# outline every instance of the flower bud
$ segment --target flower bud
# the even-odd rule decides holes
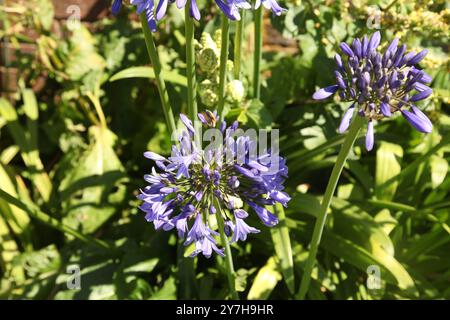
[[[217,85],[213,83],[209,80],[205,80],[199,84],[199,96],[201,101],[205,106],[209,107],[213,107],[217,105],[218,101],[218,89]]]
[[[229,98],[234,102],[241,102],[243,99],[245,95],[245,90],[243,85],[241,81],[237,80],[232,80],[234,81],[229,82],[226,87],[226,93]]]

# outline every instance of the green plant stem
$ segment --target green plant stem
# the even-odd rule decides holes
[[[176,130],[176,127],[173,112],[170,104],[168,92],[162,74],[161,65],[151,30],[149,28],[145,14],[143,11],[140,15],[141,24],[144,34],[147,49],[154,71],[158,89],[163,109],[164,114],[168,128],[171,134]]]
[[[261,80],[260,76],[261,68],[262,50],[263,36],[263,26],[262,22],[263,18],[263,6],[261,5],[254,13],[254,22],[255,26],[254,33],[255,38],[254,59],[254,66],[253,83],[254,89],[253,87],[253,92],[254,98],[259,99],[260,97],[260,90]]]
[[[304,299],[308,290],[310,282],[312,270],[315,262],[318,249],[325,224],[327,212],[337,185],[340,176],[349,154],[358,136],[360,130],[364,122],[364,118],[355,115],[355,118],[351,125],[348,133],[344,141],[334,166],[323,197],[320,210],[316,219],[315,225],[311,242],[309,255],[306,262],[298,296],[299,296],[299,299]]]
[[[222,210],[219,202],[215,199],[216,215],[217,223],[220,235],[222,245],[225,249],[225,265],[227,276],[230,292],[231,297],[235,300],[239,300],[239,296],[235,288],[235,280],[236,276],[235,274],[232,255],[228,239],[224,231],[224,222],[222,214]]]
[[[83,234],[41,211],[38,208],[31,204],[27,204],[17,199],[8,193],[1,189],[0,190],[0,197],[9,203],[21,209],[26,212],[32,217],[51,227],[56,229],[64,233],[71,235],[79,240],[88,244],[93,244],[102,249],[115,250],[115,248],[103,241]]]
[[[239,80],[241,80],[241,72],[242,50],[242,45],[244,38],[244,36],[245,14],[246,10],[241,10],[241,19],[236,22],[236,26],[234,46],[234,79]]]
[[[188,112],[190,118],[192,119],[196,132],[198,132],[198,122],[193,120],[195,120],[198,112],[197,108],[196,93],[197,89],[195,67],[195,59],[194,36],[194,23],[193,19],[190,15],[190,4],[185,5],[185,27],[186,49],[187,78]],[[200,140],[200,137],[197,133],[195,136],[197,144]]]
[[[229,47],[229,21],[227,17],[222,13],[221,30],[221,45],[219,75],[219,93],[218,112],[218,116],[219,114],[223,120],[223,115],[222,115],[225,103],[225,94],[226,76],[227,66]]]

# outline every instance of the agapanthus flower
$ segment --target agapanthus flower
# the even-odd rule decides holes
[[[395,38],[381,54],[378,50],[381,38],[377,30],[369,39],[366,35],[361,39],[355,39],[350,47],[347,43],[341,43],[340,48],[346,57],[345,61],[339,54],[334,55],[337,68],[334,72],[336,80],[336,84],[321,89],[314,93],[313,98],[317,100],[325,99],[338,92],[341,99],[352,103],[344,115],[338,130],[341,134],[347,130],[356,110],[358,115],[366,118],[368,122],[365,145],[367,150],[372,150],[374,143],[374,121],[390,117],[397,111],[417,130],[424,133],[430,133],[432,129],[432,123],[424,113],[414,103],[427,98],[432,94],[432,89],[426,85],[432,81],[431,77],[416,66],[425,57],[427,50],[406,53],[406,45],[397,46],[399,39]]]
[[[287,9],[283,8],[278,4],[276,0],[256,0],[255,5],[255,9],[257,9],[261,6],[261,2],[262,4],[266,9],[271,10],[275,15],[280,16],[282,13],[287,11]]]
[[[179,237],[185,240],[185,246],[194,243],[195,248],[191,256],[195,256],[201,253],[208,258],[214,253],[224,256],[223,248],[219,248],[216,239],[219,233],[218,224],[212,223],[218,213],[224,223],[224,233],[230,237],[230,242],[245,241],[249,234],[260,232],[256,228],[248,225],[246,219],[252,209],[265,225],[271,227],[278,223],[277,217],[265,207],[279,203],[286,206],[291,197],[284,191],[283,184],[288,172],[284,159],[274,152],[265,150],[254,156],[252,152],[255,142],[249,135],[238,134],[238,121],[229,126],[223,121],[215,128],[219,118],[215,112],[206,111],[197,116],[204,126],[221,137],[203,149],[195,142],[197,133],[191,120],[181,113],[180,118],[186,129],[179,135],[178,143],[172,146],[171,156],[166,158],[150,151],[144,153],[145,157],[154,161],[156,165],[149,174],[143,177],[150,184],[142,189],[138,198],[143,201],[140,208],[145,214],[146,220],[154,224],[155,229],[169,230],[176,229]]]

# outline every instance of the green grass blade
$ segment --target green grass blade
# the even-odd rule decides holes
[[[294,272],[293,265],[294,267],[293,258],[291,244],[289,233],[289,229],[286,224],[286,219],[284,210],[282,204],[276,204],[274,208],[279,220],[279,224],[271,229],[271,234],[276,254],[278,258],[284,280],[291,294],[295,294],[295,283]]]

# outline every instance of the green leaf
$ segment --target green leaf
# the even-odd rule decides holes
[[[394,256],[394,246],[391,240],[378,223],[374,220],[372,216],[358,207],[352,205],[346,201],[334,197],[332,206],[335,217],[333,230],[338,234],[354,242],[363,247],[370,252],[373,252],[380,247],[391,255]]]
[[[272,117],[270,113],[264,105],[260,100],[251,100],[250,102],[242,107],[238,116],[238,121],[245,125],[245,124],[250,123],[253,127],[261,129],[270,129],[272,122]]]
[[[374,218],[374,219],[377,223],[381,225],[381,227],[386,234],[389,235],[394,228],[395,228],[398,223],[398,221],[393,217],[388,209],[382,209]]]
[[[84,233],[91,233],[95,231],[105,223],[117,210],[117,205],[122,202],[125,196],[125,188],[124,183],[127,179],[124,173],[124,169],[113,149],[115,138],[114,134],[106,129],[97,126],[93,126],[89,129],[91,144],[81,157],[77,165],[66,172],[66,176],[61,183],[60,188],[62,203],[64,209],[67,214],[63,219],[64,223],[73,228],[81,230]]]
[[[435,188],[442,184],[449,171],[449,166],[447,160],[439,156],[435,155],[434,155],[430,157],[431,177],[432,187]]]
[[[373,254],[369,252],[354,242],[339,236],[330,231],[325,231],[323,237],[321,244],[327,251],[353,265],[365,273],[369,266],[375,265],[380,267],[382,280],[398,286],[406,295],[415,296],[417,295],[417,290],[411,277],[402,265],[393,257],[380,248],[376,249]]]
[[[0,98],[0,115],[6,119],[8,128],[15,142],[20,148],[22,158],[27,167],[31,172],[31,178],[39,192],[45,201],[49,201],[52,190],[52,183],[47,173],[45,172],[43,164],[40,158],[37,143],[37,126],[36,122],[38,115],[37,104],[33,93],[25,90],[24,95],[24,99],[25,103],[24,108],[27,118],[28,130],[24,130],[19,121],[17,112],[9,102],[5,98]]]
[[[34,16],[39,21],[42,26],[44,30],[49,31],[51,28],[53,22],[54,12],[54,8],[53,3],[49,0],[38,0],[36,5],[32,6],[35,8],[37,12]]]
[[[267,262],[258,272],[249,291],[247,299],[250,300],[257,300],[259,299],[264,300],[268,298],[278,282],[282,278],[281,274],[277,270],[277,266],[275,257],[271,257]]]
[[[5,219],[0,214],[0,269],[3,273],[3,278],[9,278],[15,282],[20,283],[24,281],[25,277],[24,271],[21,266],[13,266],[12,261],[20,255],[19,247],[11,233],[9,229]],[[3,205],[2,200],[0,200],[0,209],[1,213],[4,209],[2,207]]]
[[[13,205],[11,205],[6,201],[0,198],[0,216],[4,215],[3,216],[5,220],[15,235],[19,237],[22,241],[23,246],[27,247],[31,242],[31,236],[29,228],[30,223],[30,219],[25,211]],[[15,186],[6,169],[7,168],[0,163],[0,174],[1,188],[6,192],[10,194],[15,197],[19,197]]]
[[[274,209],[277,214],[279,222],[277,226],[271,228],[272,241],[273,241],[276,254],[280,262],[279,263],[284,280],[291,294],[295,294],[295,282],[293,264],[294,266],[293,260],[291,244],[289,233],[289,229],[286,224],[284,210],[282,204],[275,204]]]
[[[172,300],[176,299],[176,288],[175,281],[171,276],[164,284],[162,288],[153,295],[152,295],[150,299],[153,300]]]
[[[141,66],[139,67],[131,67],[120,71],[112,76],[110,79],[111,82],[114,81],[131,78],[146,78],[155,79],[155,75],[153,67],[147,67]],[[163,79],[168,82],[169,82],[183,86],[187,86],[187,78],[173,71],[164,70],[162,73]]]
[[[103,57],[97,53],[96,44],[96,40],[87,28],[82,23],[72,31],[68,46],[63,48],[67,51],[62,53],[64,62],[64,71],[72,81],[79,81],[86,75],[91,72],[96,72],[104,70],[106,66],[106,63]]]
[[[121,266],[124,273],[131,273],[144,272],[148,273],[152,272],[160,260],[157,258],[153,258],[148,256],[148,252],[145,250],[133,250],[126,253],[122,259]]]
[[[382,187],[384,183],[399,174],[401,170],[400,162],[403,156],[403,149],[398,145],[386,142],[382,142],[377,151],[376,160],[376,164],[375,193],[378,199],[383,200],[392,200],[395,195],[397,189],[398,181],[392,183],[388,186]]]

